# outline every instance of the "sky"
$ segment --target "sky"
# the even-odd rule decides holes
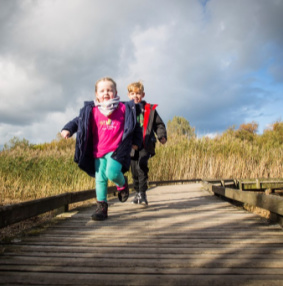
[[[276,121],[282,121],[283,92],[283,0],[91,0],[0,0],[0,145],[7,143],[13,137],[24,138],[34,145],[54,140],[65,124],[78,115],[83,102],[94,99],[94,85],[97,80],[106,76],[112,77],[117,83],[118,94],[123,101],[127,100],[127,85],[132,82],[142,81],[145,87],[145,100],[150,103],[158,103],[157,110],[166,124],[176,116],[185,117],[196,131],[197,136],[220,134],[234,125],[236,129],[242,123],[258,122],[260,134]]]

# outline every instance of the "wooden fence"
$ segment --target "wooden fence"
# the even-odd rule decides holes
[[[283,180],[278,180],[274,181],[268,180],[244,180],[238,181],[240,180],[231,179],[233,180],[202,180],[203,185],[205,189],[217,195],[252,206],[261,208],[270,211],[270,219],[280,223],[281,227],[283,224],[283,198],[282,196]]]

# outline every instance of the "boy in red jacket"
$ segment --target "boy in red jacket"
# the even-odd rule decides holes
[[[135,82],[128,85],[128,97],[132,100],[134,100],[135,104],[139,106],[137,114],[137,122],[139,122],[143,130],[143,144],[141,149],[137,150],[132,150],[131,165],[131,169],[133,180],[134,189],[136,190],[136,194],[132,202],[135,204],[143,204],[148,205],[147,197],[146,194],[149,168],[148,167],[148,159],[155,155],[156,136],[162,144],[165,144],[167,140],[167,136],[165,124],[163,122],[156,109],[157,105],[156,104],[152,105],[143,100],[145,95],[143,83],[139,82]]]

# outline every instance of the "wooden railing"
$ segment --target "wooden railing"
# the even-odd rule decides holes
[[[233,180],[202,180],[202,183],[205,189],[216,195],[224,197],[234,201],[236,201],[247,204],[251,206],[258,207],[270,211],[270,219],[277,222],[283,227],[283,197],[279,195],[282,194],[283,184],[283,180],[278,180],[274,181],[268,180],[244,180],[238,181],[240,180],[231,179]]]
[[[283,180],[270,181],[264,180],[265,181],[254,180],[254,181],[230,179],[226,180],[211,180],[194,179],[190,180],[153,181],[148,186],[153,186],[188,183],[198,182],[202,182],[204,188],[214,194],[228,198],[228,199],[237,201],[268,210],[271,212],[271,219],[278,221],[282,226],[283,222],[283,197],[277,196],[276,191],[282,192],[283,186]],[[95,189],[82,191],[66,193],[55,196],[40,199],[16,204],[8,205],[0,207],[0,228],[31,218],[50,211],[65,212],[69,210],[69,205],[75,203],[88,200],[96,197]],[[108,194],[116,196],[117,192],[116,187],[108,187]],[[130,185],[128,186],[131,188],[134,186]],[[250,188],[255,185],[254,189]],[[269,189],[269,193],[265,191]]]
[[[67,212],[70,204],[88,200],[96,197],[95,189],[91,189],[93,190],[88,190],[76,192],[70,192],[58,195],[40,199],[4,206],[0,207],[0,228],[31,218],[50,211],[57,210],[57,213],[63,212]],[[149,182],[149,186],[158,185],[166,185],[173,184],[194,182],[201,181],[201,179],[196,179],[192,180],[186,180],[164,181],[157,181]],[[108,194],[112,194],[116,196],[117,191],[115,186],[113,186],[108,188]],[[130,190],[134,186],[129,185]]]

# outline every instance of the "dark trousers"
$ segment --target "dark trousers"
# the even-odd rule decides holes
[[[139,151],[135,151],[135,155],[131,160],[131,169],[133,180],[134,189],[138,192],[145,192],[148,188],[148,184],[147,186],[149,168],[148,167],[148,161],[150,157],[150,154],[144,149],[143,149]]]

